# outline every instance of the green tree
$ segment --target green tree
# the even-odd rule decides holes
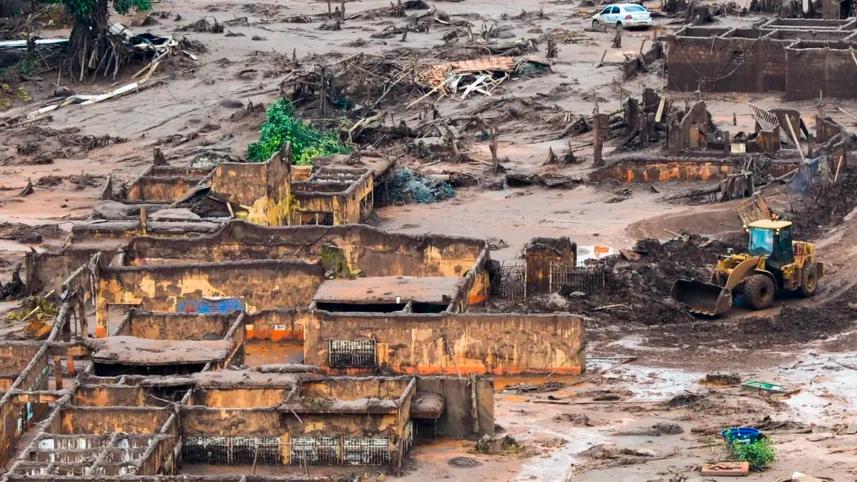
[[[115,74],[128,57],[121,39],[112,38],[109,34],[110,21],[109,6],[110,0],[62,0],[63,4],[74,19],[74,25],[71,33],[69,51],[69,71],[83,80],[85,74],[89,72],[98,72]],[[125,14],[134,9],[145,11],[151,9],[151,0],[112,0],[113,7],[119,14]]]

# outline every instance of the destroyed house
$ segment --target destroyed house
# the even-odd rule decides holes
[[[233,315],[219,314],[188,316],[172,313],[148,314],[142,315],[135,310],[131,310],[113,335],[105,338],[85,340],[85,344],[93,352],[89,355],[93,363],[93,372],[97,375],[113,376],[117,375],[182,374],[198,372],[207,369],[216,369],[241,362],[243,343],[246,335],[242,312]]]
[[[265,225],[299,225],[308,224],[331,225],[359,223],[371,213],[374,205],[375,176],[387,169],[389,164],[379,166],[380,171],[368,168],[330,165],[314,168],[308,173],[284,161],[279,153],[264,163],[225,162],[210,168],[204,168],[154,165],[130,184],[124,199],[115,197],[109,181],[103,196],[105,200],[116,200],[137,208],[144,208],[153,220],[188,221],[236,217]],[[180,212],[175,209],[184,209],[190,212]]]
[[[493,432],[493,381],[484,378],[408,377],[332,377],[320,374],[318,368],[285,364],[235,370],[244,361],[247,325],[260,322],[244,312],[188,314],[129,311],[108,338],[88,338],[83,309],[95,299],[88,269],[84,266],[63,282],[66,294],[46,343],[30,343],[18,354],[29,359],[0,403],[4,434],[0,455],[8,468],[6,480],[107,480],[113,477],[134,479],[182,474],[185,468],[228,465],[248,474],[260,466],[351,465],[400,465],[402,459],[417,438],[476,436]],[[23,403],[39,403],[30,420],[21,418]],[[35,432],[20,452],[12,448],[27,430]],[[64,376],[72,377],[69,388],[61,391]],[[49,379],[53,380],[56,390],[48,389]]]
[[[822,97],[857,98],[857,90],[851,88],[851,81],[857,73],[857,65],[848,53],[857,41],[857,19],[845,20],[775,19],[755,28],[716,28],[688,26],[667,37],[667,57],[668,89],[682,91],[731,92],[760,92],[781,91],[788,101]]]
[[[155,311],[186,311],[196,303],[231,300],[235,307],[250,312],[282,308],[308,308],[312,306],[333,311],[420,312],[463,311],[468,305],[481,302],[487,287],[487,249],[484,242],[465,238],[389,234],[361,225],[323,227],[263,227],[236,220],[212,235],[183,239],[140,237],[134,239],[107,262],[108,256],[103,256],[99,265],[96,317],[100,327],[105,329],[111,305],[132,305]]]

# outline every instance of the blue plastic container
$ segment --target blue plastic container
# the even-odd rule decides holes
[[[747,427],[734,427],[732,428],[723,429],[720,433],[727,442],[752,443],[760,439],[763,434],[758,429]]]

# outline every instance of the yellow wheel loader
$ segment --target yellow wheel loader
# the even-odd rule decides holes
[[[776,295],[784,291],[796,292],[805,297],[813,296],[817,290],[819,278],[823,276],[823,264],[817,260],[815,244],[791,239],[791,222],[782,220],[760,220],[748,224],[749,244],[748,253],[721,255],[709,283],[692,280],[677,280],[672,287],[672,297],[687,306],[690,312],[712,316],[724,314],[731,309],[734,295],[740,294],[751,308],[758,310],[770,307]]]

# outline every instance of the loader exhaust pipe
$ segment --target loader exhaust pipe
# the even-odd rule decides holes
[[[732,295],[730,290],[718,285],[710,283],[706,283],[694,280],[680,279],[674,283],[671,294],[672,298],[685,305],[691,313],[713,316],[721,315],[728,312],[732,306]]]

